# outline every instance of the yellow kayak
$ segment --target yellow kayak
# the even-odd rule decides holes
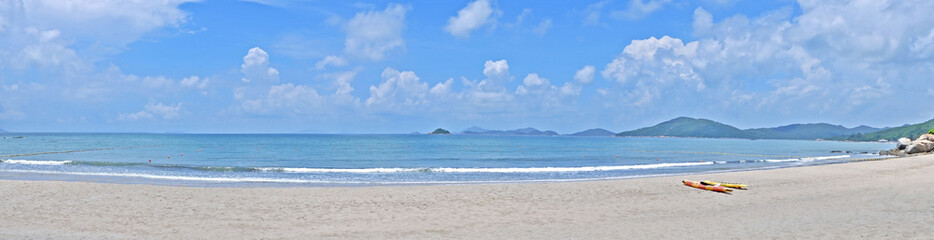
[[[700,182],[705,185],[707,185],[720,186],[737,189],[745,189],[749,186],[745,184],[732,183],[728,183],[718,182],[705,180]]]
[[[688,180],[684,180],[682,181],[684,185],[696,188],[701,189],[719,192],[726,193],[728,193],[732,191],[732,189],[726,188],[722,186],[710,186],[701,184],[701,183]]]

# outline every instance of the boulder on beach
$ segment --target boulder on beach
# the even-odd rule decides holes
[[[899,156],[903,156],[909,154],[928,153],[934,151],[934,134],[923,134],[913,141],[909,138],[902,137],[897,140],[896,148],[886,151],[881,151],[880,154],[894,155]]]
[[[901,138],[900,137],[897,141],[897,149],[902,150],[907,149],[907,148],[912,142],[913,141],[909,138],[905,137]]]
[[[916,141],[919,141],[924,140],[934,142],[934,134],[924,134],[920,136]]]
[[[907,147],[906,152],[908,154],[920,153],[929,152],[934,149],[934,141],[918,138],[920,139],[913,142],[912,143],[912,144]]]

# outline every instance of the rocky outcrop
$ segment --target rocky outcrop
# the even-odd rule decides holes
[[[896,149],[901,150],[905,150],[911,143],[912,142],[910,138],[902,137],[904,138],[899,138],[897,141],[897,145]]]
[[[912,154],[927,153],[934,151],[934,134],[923,134],[917,140],[912,141],[908,138],[902,138],[898,139],[897,143],[896,148],[886,151],[879,152],[880,154],[891,155],[896,155],[900,156],[908,154]]]

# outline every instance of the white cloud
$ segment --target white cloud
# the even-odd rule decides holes
[[[277,69],[269,67],[269,55],[265,51],[258,47],[254,47],[249,50],[247,54],[243,58],[243,64],[241,64],[241,72],[245,76],[241,79],[243,82],[260,81],[264,81],[273,82],[278,81],[278,77],[279,73]]]
[[[208,86],[209,79],[207,78],[201,78],[198,76],[192,76],[184,78],[178,82],[180,83],[179,84],[184,87],[190,88],[203,89],[207,88]]]
[[[685,44],[679,39],[664,36],[659,39],[653,37],[643,40],[633,40],[630,45],[625,47],[622,54],[606,66],[602,73],[603,77],[625,84],[634,81],[636,85],[653,85],[686,84],[695,86],[698,90],[705,89],[705,85],[695,72],[696,65],[694,60],[698,46],[698,41]]]
[[[517,87],[515,93],[520,104],[520,107],[524,109],[524,113],[529,115],[546,116],[554,116],[574,110],[575,103],[580,91],[580,86],[567,81],[563,86],[559,87],[552,85],[550,80],[542,77],[535,73],[529,73],[523,80],[523,85]]]
[[[551,29],[552,25],[552,20],[550,19],[545,19],[540,22],[538,26],[534,27],[531,32],[538,34],[539,35],[544,35]]]
[[[641,19],[663,8],[666,4],[670,4],[671,0],[630,0],[628,7],[625,10],[612,12],[610,15],[616,18],[633,19]]]
[[[333,56],[328,56],[323,59],[319,61],[315,64],[315,68],[318,70],[322,70],[329,66],[341,67],[347,65],[347,61],[341,57],[331,55]]]
[[[693,16],[693,28],[696,35],[701,35],[706,34],[709,32],[713,25],[712,15],[701,7],[695,9]]]
[[[686,43],[668,36],[632,41],[602,72],[603,77],[617,82],[616,86],[602,91],[607,93],[606,101],[615,103],[614,108],[646,115],[664,114],[652,106],[667,106],[664,111],[695,112],[717,112],[725,117],[774,124],[786,123],[788,117],[803,121],[829,121],[847,123],[885,120],[880,117],[862,117],[863,121],[852,121],[853,112],[909,112],[910,118],[927,118],[932,112],[917,113],[896,102],[882,100],[906,96],[924,95],[926,90],[910,87],[924,85],[934,72],[929,40],[934,38],[934,16],[926,11],[934,8],[934,1],[865,1],[841,2],[801,1],[801,15],[794,17],[792,8],[782,8],[751,19],[741,15],[730,16],[716,23],[710,13],[701,8],[694,10],[694,36],[699,40]]]
[[[484,64],[483,74],[488,78],[481,81],[477,84],[478,89],[488,92],[498,92],[505,91],[505,83],[511,80],[508,63],[506,60],[499,60],[497,61],[487,60]]]
[[[399,71],[392,68],[386,68],[381,75],[383,82],[377,86],[370,86],[370,96],[366,101],[367,106],[378,111],[392,111],[397,113],[404,112],[417,111],[420,106],[426,104],[426,100],[429,89],[428,84],[420,81],[419,77],[413,71]]]
[[[347,35],[345,41],[345,51],[349,54],[356,56],[373,60],[381,60],[386,57],[387,52],[397,48],[404,47],[405,43],[402,37],[402,33],[405,28],[405,15],[408,10],[405,6],[397,4],[389,4],[384,11],[367,11],[358,13],[344,25],[344,30]]]
[[[166,26],[177,27],[187,21],[187,14],[177,7],[182,4],[193,0],[164,0],[142,1],[104,0],[70,0],[66,1],[56,0],[23,1],[26,19],[30,25],[40,29],[57,29],[62,31],[64,35],[82,39],[93,39],[104,43],[121,46],[137,40],[146,33]]]
[[[491,61],[493,60],[487,60],[484,64],[484,68],[483,73],[486,77],[492,79],[507,80],[509,77],[509,69],[508,62],[505,60]]]
[[[345,72],[340,72],[325,74],[324,77],[333,81],[333,85],[336,89],[335,92],[336,95],[349,95],[354,89],[351,83],[355,78],[358,71],[343,71]]]
[[[584,12],[584,16],[583,25],[595,25],[600,23],[600,20],[604,6],[611,2],[610,0],[605,0],[599,2],[593,3],[587,6]]]
[[[467,6],[460,10],[458,12],[457,16],[454,16],[449,19],[447,24],[444,29],[447,32],[458,37],[469,37],[471,31],[493,22],[493,16],[494,10],[488,0],[478,0],[467,4]]]
[[[177,7],[186,1],[163,0],[157,1],[128,1],[110,0],[100,1],[78,0],[61,1],[51,0],[19,1],[4,1],[0,10],[0,67],[25,68],[35,66],[41,67],[46,71],[63,75],[59,79],[71,79],[93,71],[93,64],[105,56],[116,54],[125,49],[125,45],[140,39],[146,33],[166,27],[178,27],[187,21],[187,15]]]
[[[448,95],[452,92],[453,79],[449,79],[444,82],[440,82],[431,88],[430,93],[430,94],[438,96],[443,96]]]
[[[523,82],[525,86],[530,87],[538,86],[543,85],[550,84],[550,82],[546,79],[542,78],[536,73],[530,73],[524,78]]]
[[[245,113],[261,115],[278,115],[282,114],[289,115],[306,115],[318,113],[325,113],[324,109],[327,103],[324,97],[318,94],[314,88],[302,85],[297,85],[290,83],[271,86],[268,91],[256,98],[243,100],[239,106],[239,110]]]
[[[592,83],[594,77],[595,71],[595,67],[591,65],[587,65],[580,69],[581,70],[576,71],[573,78],[582,84],[588,84]]]
[[[120,114],[117,119],[121,121],[128,121],[147,120],[156,118],[160,119],[167,120],[177,119],[180,115],[181,107],[181,102],[174,105],[167,105],[160,102],[155,104],[151,103],[145,105],[144,110],[138,112],[125,114]]]

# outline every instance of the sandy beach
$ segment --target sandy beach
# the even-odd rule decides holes
[[[740,172],[604,181],[553,183],[362,187],[344,188],[213,188],[47,181],[0,181],[0,238],[5,239],[229,239],[283,238],[304,239],[340,238],[373,239],[395,238],[418,239],[643,239],[651,238],[704,239],[820,238],[934,239],[934,159],[934,155],[876,161]],[[680,184],[683,179],[750,183],[749,191],[736,190],[730,195],[689,188]]]

